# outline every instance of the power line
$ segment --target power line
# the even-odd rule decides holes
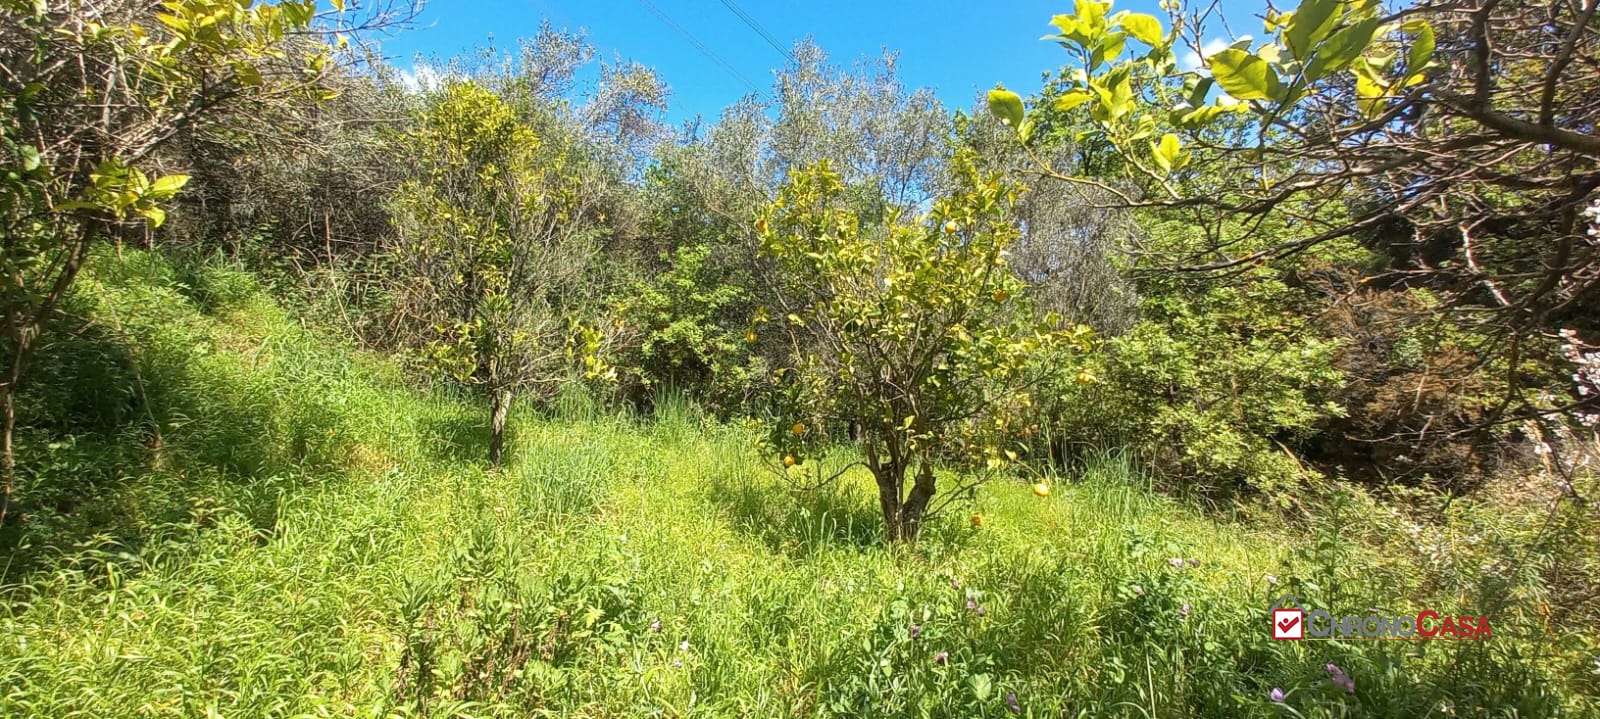
[[[638,0],[643,6],[660,20],[682,36],[701,53],[715,62],[736,79],[743,84],[753,93],[761,93],[757,87],[692,34],[648,0]]]
[[[790,62],[798,64],[794,56],[769,32],[757,21],[739,6],[735,0],[721,0],[722,4],[737,16],[749,27],[763,38],[776,50]]]

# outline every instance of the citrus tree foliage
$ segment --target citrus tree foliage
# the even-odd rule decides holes
[[[188,176],[159,170],[156,158],[182,132],[243,104],[320,98],[316,82],[329,58],[327,49],[307,39],[316,11],[313,0],[253,4],[228,0],[171,0],[167,2],[8,0],[0,4],[0,304],[0,398],[6,413],[3,448],[8,504],[12,470],[12,396],[39,341],[40,329],[72,284],[94,243],[147,223],[158,226],[166,218],[166,204],[187,184]]]
[[[401,185],[391,200],[398,234],[393,256],[399,270],[395,287],[398,309],[410,341],[422,349],[435,368],[457,381],[481,388],[490,398],[492,421],[489,461],[499,464],[509,403],[518,392],[548,393],[570,378],[570,361],[595,336],[578,324],[585,294],[583,272],[590,266],[596,221],[590,214],[581,159],[567,148],[549,145],[509,104],[480,84],[452,80],[428,101],[407,141],[415,162],[415,177]]]
[[[766,296],[787,281],[783,269],[761,254],[750,219],[754,210],[769,203],[791,169],[828,159],[847,185],[852,205],[868,223],[888,212],[910,212],[938,193],[951,118],[930,90],[909,88],[898,76],[893,55],[870,57],[848,65],[833,62],[815,43],[796,43],[792,62],[777,74],[767,97],[751,95],[723,111],[713,124],[691,124],[678,142],[658,145],[640,191],[644,217],[638,242],[631,248],[637,255],[637,277],[616,301],[627,335],[618,345],[622,395],[639,401],[667,386],[686,393],[720,414],[754,409],[767,388],[771,368],[791,351],[777,334],[750,327],[749,318]]]
[[[789,472],[806,473],[806,449],[818,447],[829,433],[850,425],[858,435],[875,481],[890,541],[913,540],[930,509],[940,465],[998,468],[1017,456],[1005,438],[1021,427],[1033,400],[1028,391],[1045,369],[1038,360],[1062,346],[1087,344],[1090,331],[1086,327],[1057,328],[1053,317],[1034,314],[1023,296],[1026,284],[1008,267],[1007,253],[1019,234],[1011,215],[1017,192],[993,174],[980,174],[965,155],[960,160],[965,186],[939,201],[921,220],[865,222],[849,204],[847,183],[825,162],[796,171],[758,222],[763,250],[793,279],[773,309],[757,317],[758,325],[772,323],[795,349],[794,363],[779,370],[782,412],[772,442]]]
[[[1376,251],[1383,266],[1370,274],[1368,286],[1437,291],[1475,342],[1472,352],[1503,364],[1503,397],[1481,422],[1487,426],[1530,415],[1579,417],[1599,399],[1539,379],[1571,375],[1570,363],[1558,349],[1563,331],[1593,344],[1600,286],[1599,247],[1582,215],[1600,189],[1600,68],[1594,64],[1600,32],[1593,3],[1512,3],[1495,0],[1437,0],[1388,8],[1375,1],[1304,0],[1290,10],[1265,13],[1262,40],[1240,39],[1220,50],[1208,46],[1207,9],[1167,2],[1167,18],[1115,10],[1109,2],[1077,0],[1071,13],[1055,16],[1053,37],[1072,57],[1048,106],[1028,108],[1017,95],[999,88],[990,94],[990,107],[1027,141],[1047,127],[1050,114],[1081,113],[1088,121],[1081,135],[1110,149],[1135,189],[1087,176],[1055,173],[1063,181],[1115,194],[1114,204],[1189,212],[1206,228],[1225,216],[1272,232],[1206,233],[1165,259],[1167,266],[1224,275],[1271,258],[1299,255],[1334,242],[1354,240]]]

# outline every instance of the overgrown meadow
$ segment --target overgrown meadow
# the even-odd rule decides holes
[[[1561,557],[1562,526],[1532,526],[1491,506],[1461,505],[1419,545],[1365,541],[1387,520],[1375,504],[1347,491],[1317,500],[1342,508],[1304,524],[1244,523],[1156,495],[1129,461],[1106,454],[1038,498],[1023,479],[997,481],[934,519],[915,546],[885,546],[869,478],[853,475],[830,489],[798,493],[758,463],[751,429],[705,418],[686,402],[661,402],[652,416],[610,413],[574,394],[540,414],[519,407],[505,467],[486,471],[480,455],[488,420],[478,405],[406,385],[392,365],[307,325],[262,293],[253,275],[215,263],[190,268],[135,251],[97,256],[77,301],[88,319],[44,355],[37,426],[73,427],[73,442],[46,444],[43,429],[24,436],[24,447],[52,458],[26,479],[29,493],[55,495],[9,532],[0,646],[0,713],[9,716],[1263,716],[1581,716],[1595,711],[1594,632],[1551,622],[1537,566],[1481,566],[1501,556]],[[1272,642],[1266,608],[1289,590],[1310,607],[1457,608],[1492,619],[1489,642]],[[1330,663],[1353,679],[1353,692],[1333,681]]]
[[[1600,11],[1587,2],[1304,0],[1249,16],[1232,0],[1072,1],[1009,41],[970,32],[1023,7],[950,3],[887,24],[801,3],[776,35],[733,0],[716,2],[775,49],[770,87],[683,123],[665,75],[607,45],[509,2],[477,14],[503,39],[447,57],[392,58],[394,32],[432,32],[417,0],[0,0],[0,717],[1263,717],[1600,717]],[[936,46],[946,68],[1007,43],[1047,42],[1058,59],[1028,96],[1000,85],[964,98],[901,77],[923,55],[834,58],[810,36],[818,22],[866,33],[958,30]],[[578,18],[662,23],[706,56],[713,50],[672,18],[689,2],[641,3],[653,19],[567,2]],[[1398,642],[1371,635],[1398,619],[1420,636]]]

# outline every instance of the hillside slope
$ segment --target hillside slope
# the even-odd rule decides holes
[[[992,484],[939,519],[916,550],[884,549],[866,478],[853,476],[832,490],[796,494],[761,469],[748,434],[668,403],[651,419],[609,414],[573,402],[552,417],[523,409],[514,417],[509,466],[494,472],[482,466],[485,412],[461,399],[408,387],[393,365],[305,327],[236,269],[180,269],[150,254],[98,258],[73,309],[91,320],[41,358],[22,442],[27,518],[7,531],[0,624],[0,715],[9,716],[1245,716],[1543,716],[1589,712],[1595,686],[1570,669],[1569,639],[1533,635],[1538,616],[1497,615],[1492,642],[1272,642],[1265,609],[1288,588],[1329,606],[1415,610],[1465,597],[1449,583],[1416,595],[1420,582],[1339,537],[1339,527],[1295,535],[1216,520],[1150,493],[1127,466],[1111,458],[1039,499],[1020,483]],[[1329,662],[1356,679],[1353,694],[1330,680]]]

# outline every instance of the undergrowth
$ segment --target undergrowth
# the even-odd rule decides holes
[[[654,417],[635,417],[568,397],[558,410],[516,409],[507,467],[485,469],[486,413],[446,390],[409,387],[390,365],[288,315],[247,274],[221,266],[178,268],[149,254],[98,257],[73,304],[74,328],[42,354],[23,407],[21,521],[2,530],[6,555],[0,611],[0,716],[874,716],[1383,717],[1594,715],[1600,657],[1591,632],[1552,613],[1552,567],[1571,572],[1570,552],[1593,540],[1593,521],[1559,514],[1546,526],[1459,505],[1444,523],[1391,532],[1415,517],[1386,512],[1354,490],[1329,488],[1320,513],[1296,524],[1242,523],[1207,515],[1153,492],[1130,463],[1109,454],[1040,499],[1020,483],[994,483],[934,521],[916,548],[885,548],[868,477],[852,474],[827,489],[801,493],[763,472],[746,429],[709,420],[682,402],[658,401]],[[1289,590],[1307,607],[1404,613],[1430,608],[1490,617],[1494,638],[1475,642],[1272,642],[1266,609]],[[1481,557],[1524,557],[1524,561],[1485,570]],[[1334,681],[1330,663],[1354,680],[1353,693]]]

